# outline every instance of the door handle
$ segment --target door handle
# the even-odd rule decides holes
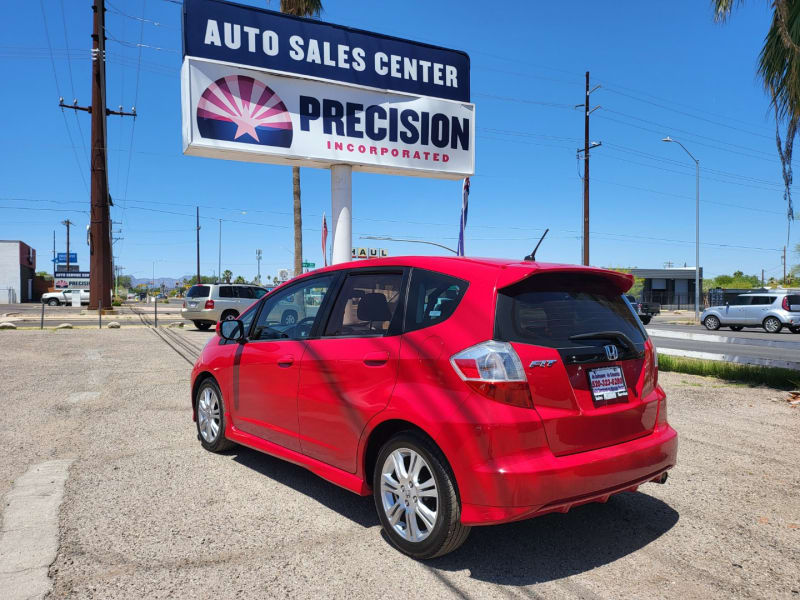
[[[386,351],[377,351],[375,352],[367,353],[363,359],[364,364],[368,366],[380,366],[386,364],[389,358],[389,353]]]
[[[280,357],[277,362],[278,366],[283,368],[287,368],[293,365],[294,361],[294,357],[291,355],[285,355],[287,356]]]

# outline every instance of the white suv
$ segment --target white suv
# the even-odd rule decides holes
[[[71,289],[65,289],[52,292],[44,293],[42,296],[41,301],[51,306],[64,305],[69,305],[72,301],[72,293],[80,291],[80,300],[81,304],[89,304],[90,298],[90,294],[88,289],[75,290]]]
[[[189,320],[200,330],[205,330],[218,321],[235,319],[257,299],[261,298],[267,293],[266,289],[258,286],[245,284],[201,284],[192,286],[187,292],[181,312],[182,318]]]

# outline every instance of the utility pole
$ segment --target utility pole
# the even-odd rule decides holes
[[[122,110],[114,111],[106,108],[105,77],[105,11],[104,0],[94,0],[92,8],[93,12],[92,55],[92,102],[90,107],[78,106],[76,99],[72,105],[66,105],[61,97],[59,101],[59,107],[84,111],[91,114],[91,204],[90,231],[90,294],[89,309],[96,310],[104,301],[107,307],[111,300],[112,266],[110,213],[109,208],[111,203],[108,186],[107,169],[107,146],[106,117],[110,114],[122,116],[136,116],[135,106],[129,113]]]
[[[219,222],[219,240],[218,245],[219,243],[218,252],[218,275],[217,273],[218,280],[218,284],[221,279],[221,248],[222,220],[220,217]]]
[[[201,284],[200,261],[200,230],[201,228],[199,222],[199,205],[196,209],[196,244],[197,278],[197,284]]]
[[[53,286],[55,286],[55,274],[57,266],[57,262],[56,243],[56,232],[54,229],[53,234],[53,275],[54,281]]]
[[[783,246],[782,260],[783,268],[783,285],[785,288],[786,282],[786,246]]]
[[[70,269],[70,227],[75,224],[68,219],[61,223],[66,226],[66,270],[69,271]]]
[[[601,145],[601,142],[590,142],[589,134],[590,132],[590,114],[601,107],[600,106],[590,109],[590,94],[602,86],[598,85],[590,90],[590,74],[588,70],[585,73],[585,102],[576,106],[575,108],[583,107],[585,119],[585,141],[584,148],[578,150],[578,157],[582,152],[584,156],[583,195],[583,265],[589,265],[590,258],[589,247],[590,230],[589,223],[589,168],[590,150]]]
[[[262,258],[262,250],[260,249],[256,249],[256,257],[258,266],[257,275],[257,281],[259,285],[261,284],[260,265]]]
[[[765,271],[766,270],[762,269],[762,274],[761,278],[762,288],[765,287]]]

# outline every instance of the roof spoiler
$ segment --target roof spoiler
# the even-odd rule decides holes
[[[496,283],[496,289],[502,289],[527,279],[538,274],[549,273],[564,273],[578,276],[582,274],[601,277],[605,278],[615,285],[620,295],[626,292],[634,285],[634,275],[611,270],[585,266],[575,265],[541,266],[536,263],[525,262],[508,265],[500,270]]]

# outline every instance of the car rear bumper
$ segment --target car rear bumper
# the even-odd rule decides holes
[[[558,457],[548,451],[531,455],[519,455],[490,461],[479,466],[472,475],[479,485],[492,487],[496,501],[493,505],[462,504],[461,522],[466,525],[485,525],[514,521],[552,512],[566,512],[574,506],[591,502],[605,502],[612,494],[634,490],[641,484],[658,479],[676,463],[678,441],[676,432],[668,425],[659,425],[654,432],[644,437],[605,448]]]
[[[208,309],[200,308],[196,309],[186,308],[181,308],[181,317],[184,319],[194,321],[218,322],[218,309]]]

